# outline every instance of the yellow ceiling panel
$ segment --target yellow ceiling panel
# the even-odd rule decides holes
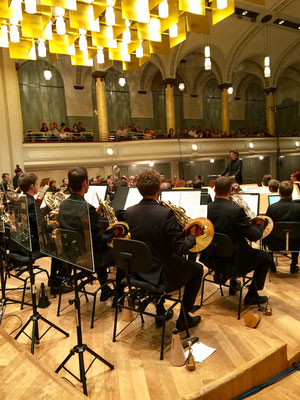
[[[168,0],[169,6],[169,16],[170,17],[161,19],[161,32],[164,32],[172,26],[178,23],[178,4],[177,0]]]
[[[158,42],[150,41],[150,53],[159,54],[170,54],[170,43],[169,36],[165,35],[162,35],[162,42]]]
[[[67,55],[69,54],[69,47],[70,45],[68,39],[68,35],[59,35],[55,33],[53,33],[53,40],[49,41],[49,47],[50,53],[64,54]]]
[[[146,7],[138,7],[138,3],[139,4],[143,5],[143,2],[140,0],[122,0],[122,9],[123,19],[128,19],[134,21],[140,21],[141,23],[141,15],[145,18],[142,22],[146,23],[149,22],[150,18],[150,13],[144,8]]]
[[[221,9],[217,9],[217,0],[212,0],[212,24],[214,25],[220,22],[235,12],[235,9],[234,0],[228,0],[228,5],[225,9],[219,10]]]
[[[31,60],[30,53],[30,49],[32,48],[33,42],[30,40],[24,40],[17,43],[12,43],[12,41],[9,45],[9,50],[10,58],[20,59]]]
[[[179,0],[178,3],[178,7],[180,11],[188,12],[200,15],[205,15],[205,0]]]
[[[0,17],[6,19],[12,19],[13,17],[13,11],[10,7],[10,1],[8,0],[1,0],[0,3]]]
[[[45,39],[45,33],[43,23],[43,19],[42,15],[34,14],[29,14],[25,12],[24,14],[23,12],[22,29],[22,36],[28,38],[32,38]]]
[[[76,10],[76,2],[71,0],[41,0],[41,5],[49,6],[54,7],[60,7],[66,9],[72,10]]]
[[[210,32],[210,23],[208,14],[204,16],[188,13],[186,13],[186,19],[187,31],[190,32],[194,32],[198,33],[209,34]]]
[[[177,37],[173,38],[170,37],[170,47],[172,48],[174,47],[185,40],[186,40],[186,18],[184,14],[180,15],[178,23],[178,33]]]

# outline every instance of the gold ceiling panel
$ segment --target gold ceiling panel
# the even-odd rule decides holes
[[[161,32],[164,32],[172,26],[178,23],[178,4],[177,0],[170,0],[168,1],[169,7],[169,16],[170,17],[161,19]]]
[[[198,14],[199,15],[205,15],[205,0],[179,0],[178,3],[178,7],[180,11],[181,11]]]
[[[30,40],[24,40],[17,43],[12,43],[12,41],[9,45],[9,50],[10,58],[19,59],[31,60],[30,53],[30,49],[32,48],[33,42]]]
[[[0,48],[3,47],[7,48],[9,47],[8,42],[9,42],[7,36],[8,35],[3,35],[3,32],[1,28],[0,29]]]
[[[95,46],[108,47],[109,42],[107,36],[107,28],[105,25],[101,25],[101,27],[100,32],[91,32],[92,38],[92,45]]]
[[[154,41],[161,42],[161,26],[160,21],[162,21],[158,18],[152,17],[149,24],[139,22],[137,25],[138,33],[139,38],[143,40],[150,40]],[[158,25],[157,25],[159,29],[158,30],[157,34],[154,35],[154,31],[151,27],[151,20],[156,21]]]
[[[165,35],[162,35],[162,42],[158,42],[150,41],[150,53],[159,54],[166,54],[166,55],[170,54],[170,43],[169,36]]]
[[[93,60],[89,58],[88,54],[81,51],[77,48],[76,49],[76,53],[75,55],[71,55],[71,63],[72,65],[83,66],[92,66],[93,64]]]
[[[41,5],[49,6],[54,7],[60,7],[66,9],[72,10],[76,10],[76,3],[75,1],[65,0],[41,0]],[[79,4],[78,2],[77,4]]]
[[[148,41],[143,41],[142,45],[143,49],[143,57],[141,58],[139,58],[139,65],[141,66],[150,60],[151,56],[150,51],[150,42]]]
[[[171,38],[170,36],[170,48],[172,48],[174,47],[185,40],[186,40],[186,19],[185,14],[181,14],[183,15],[180,15],[178,23],[178,36],[174,38]]]
[[[1,0],[0,3],[0,17],[4,18],[5,19],[12,19],[13,17],[13,10],[9,7],[10,3],[10,0]]]
[[[131,53],[135,51],[140,45],[140,41],[138,37],[138,34],[136,30],[132,30],[131,33],[131,42],[128,46],[128,52]]]
[[[199,15],[188,13],[186,13],[186,21],[187,31],[190,32],[194,32],[198,33],[209,34],[210,32],[210,24],[209,17],[208,15],[202,16],[204,15]]]
[[[141,16],[145,16],[145,20],[142,21],[143,22],[149,22],[150,18],[150,13],[145,13],[145,8],[143,11],[143,7],[138,8],[138,4],[142,4],[142,0],[122,0],[122,10],[123,18],[135,21],[140,21],[141,23]]]
[[[120,10],[115,10],[115,17],[116,23],[113,27],[113,38],[115,39],[119,36],[124,32],[126,28],[126,24],[124,19],[122,17],[122,11]]]
[[[149,10],[151,11],[160,4],[163,0],[149,0]],[[169,5],[169,11],[170,9],[170,4],[168,1]]]
[[[127,52],[129,54],[124,54],[123,50],[122,52],[122,47],[123,43],[122,42],[118,42],[118,45],[116,49],[109,48],[108,52],[110,61],[111,60],[118,61],[125,61],[130,62],[131,60],[131,55]]]
[[[105,0],[101,1],[95,1],[92,4],[94,11],[94,15],[95,19],[99,17],[105,10],[107,8],[107,4]]]
[[[68,39],[68,35],[59,35],[55,33],[53,33],[53,40],[49,41],[49,47],[50,53],[55,53],[60,54],[69,55],[69,47],[70,45]]]
[[[79,3],[77,5],[77,9],[76,11],[70,10],[70,24],[71,28],[79,29],[92,30],[92,27],[90,19],[93,15],[94,20],[95,19],[93,6],[89,4]]]
[[[122,69],[125,71],[137,71],[141,70],[141,68],[139,64],[139,60],[135,55],[131,55],[131,61],[129,62],[122,62]]]
[[[235,9],[234,0],[228,0],[228,4],[227,8],[220,10],[221,9],[217,9],[217,0],[212,0],[212,24],[214,25],[220,22],[231,15],[235,12]]]
[[[22,36],[28,38],[32,38],[45,39],[45,33],[43,23],[43,19],[42,15],[34,14],[29,14],[25,12],[24,14],[23,12],[22,31]]]

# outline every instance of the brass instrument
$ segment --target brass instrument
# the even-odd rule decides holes
[[[107,200],[103,201],[99,198],[98,194],[96,193],[97,198],[102,212],[103,217],[107,220],[109,225],[106,231],[110,232],[114,230],[114,238],[128,238],[130,237],[129,228],[128,224],[126,222],[120,221],[117,220],[114,209],[110,207]],[[109,243],[107,244],[112,247],[113,243],[113,241]]]
[[[51,211],[56,212],[58,213],[61,203],[68,197],[70,196],[68,195],[64,195],[64,193],[60,192],[55,193],[47,192],[46,192],[44,196],[44,200],[46,204],[51,210]]]
[[[197,236],[195,234],[196,244],[190,251],[193,252],[199,252],[205,249],[211,242],[214,236],[214,227],[210,220],[206,218],[200,217],[192,220],[191,218],[187,216],[185,210],[181,207],[176,206],[169,201],[163,201],[162,199],[161,204],[170,209],[174,212],[176,219],[178,223],[183,229],[187,237],[189,235],[189,231],[194,225],[198,226],[201,230],[201,235]]]
[[[250,209],[248,205],[241,196],[237,195],[233,195],[232,197],[232,201],[240,207],[243,208],[246,214],[249,218],[251,222],[252,226],[256,227],[258,223],[259,224],[263,226],[264,226],[264,220],[267,219],[268,223],[266,227],[264,228],[263,233],[261,240],[262,239],[269,235],[273,229],[274,225],[273,221],[270,217],[266,216],[256,216]]]
[[[46,192],[49,187],[48,185],[45,185],[39,192],[36,200],[39,205],[40,207],[41,205]]]

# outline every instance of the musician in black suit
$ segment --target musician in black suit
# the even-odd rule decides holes
[[[267,210],[266,215],[272,219],[274,223],[283,221],[300,222],[300,203],[292,201],[293,183],[289,181],[282,181],[279,186],[279,190],[280,200],[277,202],[269,206]],[[295,273],[299,272],[299,267],[297,266],[298,260],[298,252],[294,252],[296,253],[292,253],[292,261],[290,267],[290,272]],[[272,244],[272,232],[265,240],[268,244]],[[272,272],[276,272],[276,267],[273,261],[271,268]],[[286,247],[284,241],[282,244],[282,248]]]
[[[81,214],[86,212],[87,208],[87,204],[89,208],[90,226],[92,237],[92,243],[95,267],[98,278],[101,285],[104,285],[107,281],[108,276],[107,271],[107,267],[114,265],[112,250],[107,245],[113,238],[113,233],[102,233],[99,223],[99,216],[96,210],[93,206],[89,205],[84,198],[84,194],[87,193],[89,187],[87,170],[83,167],[75,167],[69,170],[68,175],[69,187],[72,193],[69,198],[63,201],[60,206],[58,220],[60,228],[69,230],[73,230],[83,235],[84,236],[83,228],[80,216]],[[114,291],[106,284],[101,291],[100,301],[105,301],[114,295]]]
[[[187,261],[183,257],[196,243],[194,235],[198,233],[195,226],[190,235],[185,238],[184,234],[178,224],[173,211],[163,206],[157,201],[160,191],[161,180],[160,175],[157,171],[151,169],[147,169],[140,172],[137,178],[136,185],[143,198],[140,203],[126,210],[126,219],[128,223],[132,239],[142,241],[148,245],[152,255],[153,267],[149,272],[145,273],[139,274],[142,279],[154,285],[157,285],[162,282],[165,287],[167,292],[171,292],[185,285],[183,300],[183,304],[186,312],[189,327],[195,327],[200,321],[200,316],[191,317],[188,313],[192,311],[196,297],[200,287],[203,271],[201,264],[191,261]],[[176,325],[179,330],[184,330],[183,315],[182,310],[178,319]],[[157,308],[157,314],[163,314],[165,311],[163,304],[159,304]]]
[[[230,156],[231,160],[227,165],[223,172],[222,171],[221,176],[223,176],[228,173],[230,177],[231,176],[235,177],[236,182],[240,184],[244,183],[243,182],[242,173],[243,164],[241,159],[239,159],[239,154],[237,150],[233,149],[234,150],[230,150]]]
[[[227,275],[244,274],[254,270],[254,276],[258,290],[263,290],[266,275],[271,263],[271,258],[268,253],[251,247],[246,240],[255,241],[259,240],[262,236],[263,232],[263,226],[259,225],[255,227],[251,225],[250,220],[243,209],[237,205],[232,203],[230,199],[231,190],[231,180],[227,177],[219,177],[215,182],[215,187],[216,197],[214,202],[208,204],[208,213],[207,217],[213,224],[216,232],[226,234],[231,238],[234,248],[234,255],[226,264],[224,261],[217,272],[222,272]],[[244,300],[245,305],[257,304],[257,292],[253,283],[251,283],[249,290]],[[264,304],[267,300],[266,296],[259,296],[259,302]],[[205,261],[209,264],[209,259]]]
[[[10,179],[10,175],[8,173],[4,173],[2,174],[1,191],[5,192],[10,190],[9,183]]]
[[[16,165],[15,174],[15,176],[13,178],[13,186],[15,190],[18,188],[18,180],[20,176],[23,172],[19,165]]]

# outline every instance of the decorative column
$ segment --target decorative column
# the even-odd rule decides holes
[[[99,137],[99,141],[108,141],[109,133],[108,124],[107,109],[105,91],[105,79],[106,71],[95,71],[92,75],[96,80],[96,88],[97,110],[98,125]]]
[[[277,89],[275,88],[267,88],[265,89],[266,97],[266,117],[267,127],[270,135],[275,135],[275,108],[274,93],[275,93]]]
[[[167,132],[165,133],[168,133],[170,128],[172,128],[175,130],[175,116],[174,95],[174,85],[177,81],[174,79],[168,78],[163,81],[163,82],[166,86],[166,114],[167,128]]]
[[[227,133],[225,134],[230,135],[230,125],[229,104],[229,97],[228,88],[232,86],[231,84],[224,83],[218,86],[221,90],[221,109],[222,127],[222,131]]]
[[[7,172],[12,176],[17,163],[23,168],[23,129],[21,111],[18,78],[15,61],[10,59],[8,49],[4,48],[0,48],[0,115],[1,125],[0,138],[1,142],[0,151],[0,167],[2,173]]]

